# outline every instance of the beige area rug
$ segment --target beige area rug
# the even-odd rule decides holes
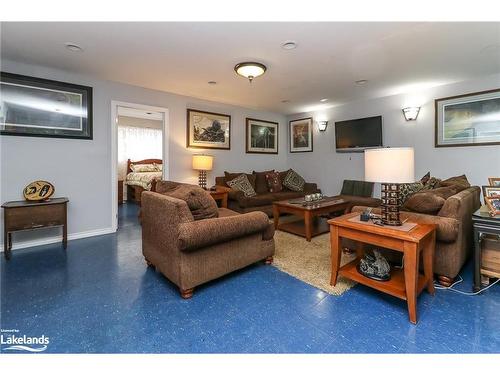
[[[331,269],[331,258],[330,237],[329,232],[313,238],[311,242],[307,242],[304,238],[278,230],[275,233],[275,252],[273,265],[282,271],[302,281],[333,295],[340,296],[356,283],[339,276],[335,287],[330,285]],[[343,254],[341,266],[342,265],[352,260],[356,256]]]

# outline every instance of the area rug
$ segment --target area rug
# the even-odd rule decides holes
[[[339,276],[335,287],[330,285],[331,269],[331,258],[330,237],[328,233],[313,238],[311,242],[307,242],[304,238],[278,230],[275,233],[275,252],[273,265],[282,271],[304,282],[333,295],[340,296],[356,283]],[[341,265],[345,264],[353,259],[354,255],[349,255],[343,254]]]

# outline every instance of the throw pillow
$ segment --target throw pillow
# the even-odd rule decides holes
[[[249,180],[246,174],[241,174],[240,176],[228,182],[227,183],[232,189],[241,191],[245,194],[244,195],[248,197],[252,197],[256,195],[256,193]]]
[[[282,185],[279,177],[280,177],[279,173],[272,171],[274,172],[269,172],[265,174],[268,188],[270,193],[276,193],[282,191]]]
[[[423,192],[418,192],[410,196],[406,201],[403,206],[403,208],[414,212],[428,214],[436,214],[441,209],[445,202],[445,198],[435,194],[431,191],[427,191]]]
[[[425,185],[427,185],[425,184],[429,181],[430,177],[431,179],[430,172],[427,172],[420,180],[421,183]]]
[[[420,182],[416,182],[414,183],[410,183],[400,184],[399,188],[400,190],[399,194],[400,202],[401,207],[411,195],[423,189],[424,185]]]
[[[424,185],[423,191],[424,190],[429,190],[434,189],[440,187],[441,180],[435,177],[430,177]]]
[[[225,173],[224,171],[225,177],[226,185],[230,187],[229,182],[234,179],[239,177],[243,174],[245,174],[253,189],[255,190],[256,184],[256,175],[252,174],[242,173],[244,172],[237,173],[233,173],[225,171]]]
[[[179,183],[171,182],[169,181],[161,185],[162,194],[179,199],[184,200],[187,204],[193,216],[194,220],[199,220],[219,217],[218,216],[218,208],[216,202],[210,195],[210,194],[200,187],[199,186]]]
[[[462,176],[457,176],[449,178],[445,180],[441,181],[440,186],[445,186],[460,185],[464,187],[465,188],[469,188],[470,184],[465,175],[460,175]]]
[[[301,192],[304,190],[305,180],[298,174],[294,171],[295,170],[290,169],[287,174],[283,182],[283,185],[287,187],[289,189],[293,191]]]
[[[270,170],[266,171],[260,172],[253,171],[252,174],[255,175],[255,190],[257,194],[264,194],[268,192],[269,192],[268,187],[268,185],[266,175],[268,173],[274,172],[274,170]]]

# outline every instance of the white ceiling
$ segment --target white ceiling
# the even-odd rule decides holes
[[[116,81],[220,102],[290,114],[371,97],[384,96],[464,80],[500,72],[500,23],[244,23],[1,23],[1,56],[8,59],[47,66],[91,75],[101,79]],[[268,68],[266,74],[255,79],[252,84],[235,74],[233,68],[236,63],[249,60],[264,63]],[[63,46],[67,42],[72,42],[84,47],[84,52],[70,52]],[[282,43],[289,40],[295,41],[298,47],[294,50],[285,50],[280,47]],[[353,82],[362,79],[370,80],[366,85],[358,86]],[[207,85],[210,80],[217,81],[217,85]],[[329,100],[323,104],[318,101],[323,97]]]
[[[162,121],[163,119],[163,114],[159,112],[156,112],[148,111],[140,109],[121,106],[118,106],[118,116],[122,116],[145,119],[150,120]]]

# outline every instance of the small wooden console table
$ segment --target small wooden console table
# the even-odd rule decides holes
[[[40,202],[24,201],[13,201],[4,203],[1,207],[4,209],[4,254],[6,259],[9,260],[11,256],[12,242],[12,232],[58,226],[62,226],[63,230],[63,238],[62,242],[65,249],[67,246],[67,203],[70,201],[66,198],[55,198]]]
[[[332,262],[331,285],[336,285],[338,274],[344,277],[407,301],[410,322],[417,324],[417,297],[425,287],[429,293],[434,294],[433,273],[433,262],[435,246],[435,224],[418,224],[409,231],[402,231],[390,226],[382,226],[349,220],[360,214],[353,213],[329,220],[331,237],[331,256]],[[387,281],[376,281],[366,277],[358,272],[356,267],[363,255],[363,243],[398,251],[404,253],[404,270],[396,269],[391,270],[391,279]],[[341,238],[346,238],[360,242],[360,246],[357,250],[357,259],[341,267],[340,263],[342,254]],[[419,261],[421,252],[423,256],[424,275],[419,274]]]

